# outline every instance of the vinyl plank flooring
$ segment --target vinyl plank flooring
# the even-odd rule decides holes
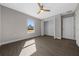
[[[66,39],[60,40],[56,39],[56,40],[52,37],[48,36],[44,36],[40,37],[42,36],[30,39],[26,40],[28,39],[23,40],[8,44],[4,45],[0,47],[0,55],[3,56],[79,56],[79,46],[78,48],[74,40],[64,40]]]

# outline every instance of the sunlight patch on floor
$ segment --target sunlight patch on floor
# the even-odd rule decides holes
[[[35,39],[31,39],[31,40],[25,42],[24,46],[19,56],[29,56],[36,52],[36,50]]]
[[[24,47],[25,47],[34,43],[35,43],[35,39],[31,39],[31,40],[26,41],[24,45]]]

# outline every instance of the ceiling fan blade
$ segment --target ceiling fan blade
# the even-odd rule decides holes
[[[38,11],[37,14],[38,14],[42,11]]]
[[[43,9],[43,3],[41,6],[41,9]]]
[[[38,4],[39,8],[41,8],[41,4],[39,2]]]
[[[43,4],[38,3],[38,5],[40,9],[37,13],[38,14],[45,11],[49,12],[50,10],[42,8],[44,7]]]
[[[42,8],[43,10],[43,4],[42,6],[39,2],[38,5],[41,10]]]
[[[51,10],[43,9],[44,11],[48,11],[49,12]]]

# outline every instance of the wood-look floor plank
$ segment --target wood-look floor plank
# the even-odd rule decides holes
[[[38,37],[27,40],[28,39],[23,40],[8,44],[4,45],[0,47],[0,55],[3,56],[24,56],[22,55],[27,56],[79,56],[79,46],[78,48],[74,40],[63,40],[65,39],[61,40],[56,39],[55,41],[53,37],[45,36],[41,36],[43,37]],[[26,46],[23,45],[27,44],[26,45]]]

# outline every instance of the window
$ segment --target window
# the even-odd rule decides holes
[[[30,33],[34,33],[35,31],[35,25],[34,20],[30,20],[30,18],[27,22],[27,32]]]

